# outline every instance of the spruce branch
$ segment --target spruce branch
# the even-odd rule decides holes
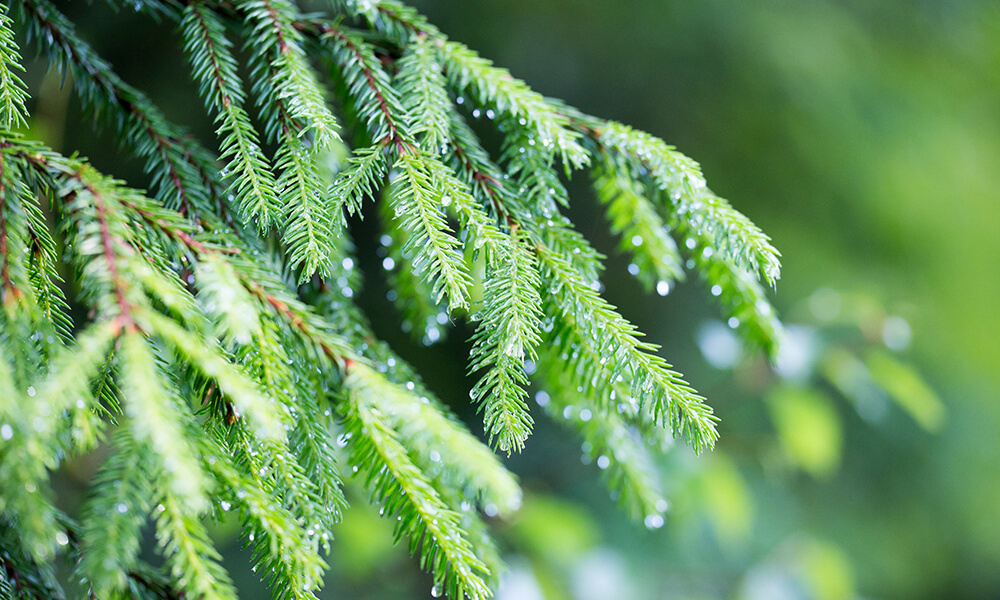
[[[476,557],[459,524],[458,515],[446,505],[424,474],[411,462],[404,447],[385,420],[385,410],[378,405],[381,397],[395,395],[393,387],[364,365],[354,364],[344,382],[350,391],[342,409],[345,429],[349,433],[352,461],[366,470],[366,483],[382,512],[397,516],[396,535],[407,535],[410,540],[410,552],[420,556],[421,566],[433,573],[437,589],[444,589],[452,599],[481,599],[489,596],[489,590],[485,583],[485,565]]]
[[[656,418],[690,443],[696,451],[711,449],[717,437],[712,410],[697,393],[688,386],[655,351],[655,346],[639,341],[635,327],[624,319],[606,302],[599,296],[592,285],[582,279],[567,257],[557,251],[535,242],[543,277],[543,287],[548,298],[554,305],[560,319],[579,330],[583,339],[600,340],[599,350],[602,356],[615,357],[618,367],[629,375],[632,394],[641,405],[648,404]]]
[[[21,261],[13,261],[12,257],[25,255],[30,244],[28,238],[27,207],[31,202],[21,181],[20,174],[15,171],[16,163],[9,160],[6,154],[0,154],[0,254],[0,303],[6,306],[19,302],[29,293],[28,275]]]
[[[84,509],[81,525],[80,560],[77,566],[77,572],[89,587],[92,594],[99,598],[113,597],[115,593],[125,592],[129,583],[129,573],[136,570],[141,539],[141,529],[150,511],[151,481],[148,474],[152,469],[147,455],[125,428],[116,433],[111,457],[102,465]]]
[[[435,302],[440,302],[446,296],[453,310],[467,307],[469,300],[469,288],[472,282],[462,256],[459,250],[460,244],[447,224],[441,209],[448,191],[438,185],[422,156],[407,153],[400,155],[394,167],[398,174],[388,192],[389,201],[401,226],[411,233],[402,250],[411,254],[413,267],[417,273],[423,274],[430,285]]]
[[[326,184],[321,174],[319,158],[339,141],[339,125],[327,105],[315,72],[308,63],[301,34],[294,25],[299,15],[293,4],[282,0],[245,0],[237,4],[251,24],[244,43],[251,52],[253,85],[267,136],[278,145],[274,162],[280,173],[276,185],[283,208],[281,220],[273,222],[281,227],[283,243],[288,247],[291,267],[301,268],[300,281],[304,281],[315,274],[328,275],[331,265],[328,259],[336,242],[334,217],[325,199]],[[265,228],[271,223],[260,223]]]
[[[728,325],[739,332],[750,345],[762,348],[771,360],[776,360],[784,334],[784,329],[760,282],[752,274],[737,266],[725,257],[714,253],[710,240],[694,236],[690,255],[700,276],[708,287],[711,295],[718,298]]]
[[[387,281],[394,293],[393,303],[402,317],[402,327],[410,332],[413,339],[428,344],[443,340],[444,336],[439,333],[433,334],[429,332],[440,332],[439,314],[447,316],[447,308],[436,300],[429,284],[414,270],[412,251],[403,249],[409,246],[410,233],[394,218],[394,210],[388,202],[381,202],[379,213],[383,234],[380,241],[386,252],[382,265],[387,272]]]
[[[770,239],[747,218],[709,190],[698,164],[658,138],[619,123],[607,122],[597,134],[597,140],[602,146],[622,155],[637,168],[647,168],[662,198],[670,207],[676,224],[711,239],[716,251],[725,255],[736,264],[756,273],[773,287],[780,275],[779,253],[770,243]]]
[[[220,564],[221,558],[209,539],[207,532],[195,515],[187,511],[182,503],[172,495],[164,494],[153,511],[153,517],[156,523],[159,547],[166,557],[172,578],[185,590],[185,594],[201,600],[237,600],[237,594],[231,579]]]
[[[286,496],[290,490],[256,482],[248,485],[245,474],[224,461],[217,459],[210,462],[210,468],[226,486],[228,500],[226,504],[236,506],[247,526],[246,545],[253,548],[254,571],[260,571],[262,580],[271,587],[273,596],[280,600],[315,600],[315,590],[319,587],[326,564],[319,555],[317,545],[311,541],[313,524],[303,519],[274,499]],[[284,472],[284,466],[296,464],[292,461],[282,464],[284,455],[273,455],[267,466],[258,468]],[[283,451],[290,452],[286,446]]]
[[[19,529],[16,522],[0,517],[0,593],[5,598],[11,598],[37,600],[61,600],[66,597],[56,578],[54,570],[51,565],[38,560],[25,548],[24,543],[19,534]]]
[[[449,126],[449,142],[448,165],[457,175],[481,206],[487,207],[495,221],[502,223],[512,222],[508,213],[516,203],[511,191],[504,183],[505,175],[497,165],[493,163],[488,153],[481,145],[478,138],[466,121],[456,113],[452,113]]]
[[[774,284],[778,255],[763,232],[706,187],[697,164],[650,135],[584,115],[540,94],[461,44],[449,40],[420,14],[397,0],[332,1],[340,16],[302,15],[293,0],[146,2],[138,9],[175,22],[206,112],[215,120],[218,159],[166,119],[149,98],[123,81],[48,0],[19,0],[13,22],[0,12],[0,130],[23,124],[27,117],[16,36],[23,29],[55,67],[72,77],[83,103],[143,165],[154,190],[150,198],[86,164],[4,131],[0,139],[0,538],[16,530],[17,544],[0,544],[0,593],[59,598],[49,573],[52,557],[65,552],[92,597],[235,599],[235,588],[207,534],[206,521],[237,514],[254,566],[278,599],[314,599],[344,506],[341,469],[357,472],[440,590],[455,598],[487,598],[504,566],[479,512],[506,517],[521,504],[519,482],[402,358],[377,337],[356,300],[363,284],[346,217],[363,214],[368,196],[381,204],[384,264],[392,296],[429,344],[466,313],[475,326],[468,369],[479,379],[471,391],[491,442],[505,452],[521,451],[535,421],[526,401],[530,373],[549,394],[545,411],[580,435],[625,510],[655,529],[665,506],[648,455],[681,438],[699,451],[713,446],[716,418],[700,397],[600,294],[603,257],[561,213],[571,201],[561,170],[591,168],[600,201],[647,288],[680,280],[681,254],[721,301],[731,324],[772,353],[781,328],[756,277]],[[108,441],[112,447],[88,494],[80,526],[57,510],[49,473]],[[137,558],[146,516],[152,516],[166,568],[163,574]],[[484,111],[500,132],[499,153],[485,149],[464,114]],[[338,112],[352,135],[352,149],[340,142]],[[234,51],[229,35],[240,35],[245,52]],[[348,446],[349,462],[342,466],[337,446]],[[255,108],[247,108],[242,72]]]
[[[354,151],[347,161],[347,167],[342,170],[326,192],[332,203],[331,210],[336,220],[337,231],[341,233],[347,224],[342,212],[345,208],[349,214],[360,214],[365,197],[372,197],[380,186],[388,167],[384,149],[378,145],[368,147],[363,147]]]
[[[7,14],[7,8],[6,4],[0,8],[0,129],[10,131],[26,124],[27,112],[25,105],[28,95],[23,82],[15,71],[24,71],[24,67],[20,64],[21,58],[19,49],[14,39],[14,33],[11,27],[13,23],[11,19]]]
[[[403,104],[406,111],[410,114],[413,125],[412,134],[419,141],[423,150],[432,155],[438,154],[448,141],[449,136],[452,103],[448,95],[446,84],[433,42],[427,35],[415,35],[398,63],[398,72],[394,81],[394,86],[404,100]]]
[[[619,249],[632,255],[636,274],[648,291],[655,289],[661,295],[665,295],[673,284],[684,279],[683,263],[676,243],[669,233],[667,227],[653,205],[643,194],[643,189],[625,173],[623,168],[610,157],[605,156],[604,165],[596,172],[595,185],[599,199],[606,207],[606,215],[611,224],[611,231],[620,236]]]
[[[0,481],[19,482],[17,486],[10,486],[0,498],[0,512],[17,516],[25,549],[38,560],[44,562],[52,556],[56,547],[57,516],[48,491],[49,470],[57,466],[63,453],[70,448],[62,443],[61,433],[65,424],[63,414],[86,408],[90,400],[89,378],[96,370],[113,338],[114,328],[107,322],[101,326],[92,326],[77,337],[77,347],[64,349],[53,359],[51,375],[26,386],[26,392],[11,392],[12,382],[10,377],[0,375],[0,379],[7,379],[7,401],[0,406],[4,423],[8,429],[2,437],[11,439],[12,443],[5,442],[0,449]]]
[[[535,348],[540,343],[541,300],[538,289],[540,285],[537,262],[528,245],[528,238],[520,228],[513,227],[503,255],[494,259],[485,283],[484,303],[471,354],[470,371],[488,370],[470,392],[484,414],[485,426],[491,441],[495,440],[500,450],[508,453],[521,450],[533,423],[526,403],[528,378],[524,371],[524,361],[537,359]]]
[[[40,204],[30,200],[24,195],[29,193],[27,186],[18,186],[18,193],[22,195],[21,208],[26,212],[29,242],[25,253],[30,257],[27,266],[29,280],[35,295],[35,302],[44,317],[38,325],[41,329],[54,329],[57,338],[63,343],[69,342],[72,337],[73,322],[70,316],[70,310],[64,290],[65,283],[58,267],[59,263],[56,245],[47,223]]]
[[[281,210],[276,193],[276,183],[260,147],[257,135],[244,108],[244,94],[237,70],[237,62],[231,51],[231,43],[226,36],[224,23],[205,3],[197,0],[187,5],[181,26],[185,43],[185,50],[193,69],[193,75],[199,84],[199,90],[208,108],[216,113],[217,134],[220,138],[220,160],[230,162],[223,172],[235,178],[230,185],[243,220],[251,221],[255,216],[259,227],[264,228],[277,222]]]
[[[368,2],[356,2],[352,0],[344,3],[348,11],[367,20],[370,26],[383,32],[399,45],[405,47],[412,37],[427,37],[438,47],[443,72],[451,86],[460,93],[465,92],[480,106],[493,106],[502,117],[530,129],[547,152],[559,154],[564,164],[573,168],[580,168],[589,162],[589,156],[579,143],[580,134],[568,128],[569,122],[549,101],[529,88],[524,82],[511,76],[507,70],[497,67],[462,44],[449,40],[413,9],[393,0],[379,0]]]
[[[251,27],[246,42],[253,51],[256,59],[255,67],[260,75],[258,91],[271,131],[296,127],[295,134],[300,137],[310,135],[317,149],[328,148],[339,139],[337,121],[327,106],[314,70],[310,67],[303,46],[301,35],[294,25],[299,16],[294,4],[285,0],[239,0],[237,7],[246,14]],[[273,97],[262,95],[266,91],[273,93]]]
[[[376,56],[372,47],[356,33],[340,27],[336,27],[325,21],[309,21],[300,26],[317,36],[326,56],[330,58],[343,81],[346,91],[356,108],[357,116],[363,123],[373,143],[388,146],[401,151],[404,144],[412,142],[410,118],[402,104],[396,89],[392,86],[391,79]]]
[[[568,129],[568,120],[540,95],[533,91],[522,81],[512,77],[508,71],[497,67],[458,42],[449,41],[442,44],[441,49],[445,72],[451,85],[457,90],[466,92],[473,100],[481,105],[494,106],[497,112],[531,130],[542,148],[547,152],[558,153],[565,165],[575,168],[582,168],[590,159],[579,143],[579,134]]]

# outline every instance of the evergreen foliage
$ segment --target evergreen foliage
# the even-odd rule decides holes
[[[332,2],[329,14],[305,16],[291,0],[145,2],[134,6],[178,27],[193,76],[219,138],[205,146],[168,121],[149,98],[123,81],[48,0],[16,0],[0,22],[0,597],[60,598],[54,561],[69,558],[75,582],[95,598],[236,598],[236,590],[209,538],[206,522],[237,514],[257,569],[277,599],[315,597],[345,501],[341,479],[357,472],[382,512],[449,598],[487,598],[502,564],[479,512],[504,515],[519,508],[522,493],[514,476],[372,331],[353,299],[361,284],[347,219],[379,203],[393,294],[419,339],[463,318],[476,324],[468,370],[478,380],[470,394],[483,415],[485,435],[503,453],[524,451],[535,419],[527,394],[533,384],[549,414],[580,434],[603,462],[609,485],[630,514],[656,528],[665,508],[650,461],[675,438],[702,452],[718,437],[711,408],[600,294],[601,256],[561,213],[570,202],[562,177],[587,170],[642,284],[663,294],[690,269],[704,279],[745,338],[774,352],[781,330],[762,288],[778,279],[778,254],[752,222],[709,191],[696,163],[647,133],[585,115],[541,95],[466,47],[449,40],[413,10],[392,0]],[[64,75],[103,129],[146,167],[148,195],[13,131],[29,122],[18,41],[23,34]],[[58,510],[49,478],[67,459],[107,448],[80,516]],[[151,521],[165,565],[160,569],[139,559],[143,527]],[[483,112],[502,135],[502,147],[491,152],[476,136]]]

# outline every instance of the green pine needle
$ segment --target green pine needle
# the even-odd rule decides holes
[[[540,341],[541,313],[540,282],[537,261],[528,246],[528,237],[520,230],[514,228],[501,256],[490,256],[484,295],[484,303],[472,350],[470,371],[488,369],[472,390],[472,396],[484,414],[485,427],[491,440],[504,452],[520,451],[531,430],[533,422],[526,403],[528,378],[524,370],[524,361],[538,358],[535,349]]]

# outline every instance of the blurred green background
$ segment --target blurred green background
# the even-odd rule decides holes
[[[498,596],[504,600],[566,599],[781,600],[1000,598],[1000,266],[1000,6],[984,0],[761,0],[755,1],[423,0],[414,3],[443,30],[542,91],[595,115],[620,120],[662,137],[701,163],[711,186],[768,232],[783,255],[784,273],[774,298],[790,329],[786,351],[776,367],[740,348],[697,280],[680,286],[665,298],[644,295],[619,254],[582,175],[575,182],[572,218],[608,257],[607,295],[709,399],[722,419],[718,450],[698,458],[678,446],[660,468],[672,504],[664,527],[650,531],[619,514],[578,442],[543,420],[523,455],[509,459],[528,491],[523,510],[510,522],[494,522],[511,567]],[[179,51],[177,33],[140,15],[118,15],[112,31],[105,6],[62,3],[126,80],[151,94],[170,117],[210,140],[211,132]],[[324,598],[428,598],[431,586],[358,495],[342,529]],[[427,351],[405,340],[384,296],[386,288],[373,267],[362,296],[380,331],[421,368],[431,386],[460,406],[469,384],[464,375],[467,329]],[[69,101],[68,127],[63,125],[66,96],[55,91],[59,78],[37,76],[33,86],[39,99],[37,129],[61,149],[79,149],[99,166],[142,186],[136,164],[125,169]],[[256,585],[232,535],[220,528],[229,567],[250,598],[267,596]],[[372,231],[371,219],[358,227],[361,248]]]

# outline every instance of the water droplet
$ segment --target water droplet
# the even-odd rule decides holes
[[[909,323],[901,317],[897,316],[893,316],[886,319],[883,325],[882,337],[884,342],[887,347],[893,350],[898,351],[905,349],[910,343],[912,336],[912,332]]]
[[[664,296],[668,295],[670,290],[670,286],[669,282],[664,280],[659,280],[656,285],[656,291],[660,296]]]
[[[431,596],[435,598],[441,597],[443,592],[443,585],[439,582],[435,583],[431,589]]]
[[[513,358],[522,358],[524,353],[523,351],[523,347],[519,340],[515,338],[508,341],[504,349],[505,354]]]
[[[640,269],[638,265],[634,263],[630,263],[627,268],[629,273],[634,276],[638,276],[640,271]]]
[[[56,541],[58,545],[63,546],[67,545],[69,542],[69,537],[63,532],[61,531],[56,533]]]
[[[354,262],[352,258],[348,257],[343,259],[342,264],[343,268],[349,270],[353,268],[354,266]]]
[[[472,111],[472,115],[473,117],[478,119],[479,118],[481,114],[481,110],[477,108]]]
[[[740,326],[740,319],[737,317],[733,316],[728,319],[727,323],[730,328],[735,329]]]
[[[495,517],[499,514],[499,510],[496,504],[492,503],[487,503],[483,509],[485,514],[489,517]]]
[[[717,284],[712,286],[711,291],[712,296],[719,297],[722,293],[722,287]]]
[[[386,257],[382,262],[383,269],[387,271],[391,271],[395,266],[395,260],[391,257]]]
[[[652,530],[661,528],[664,524],[664,520],[662,516],[654,514],[646,516],[644,520],[644,524],[647,528]]]
[[[118,513],[123,514],[127,513],[128,509],[127,505],[123,503],[119,503],[116,505],[116,509]]]
[[[588,409],[581,410],[579,415],[579,419],[584,422],[589,422],[592,417],[592,412]]]
[[[605,455],[600,455],[597,460],[597,466],[601,469],[606,469],[610,465],[610,461],[609,457]]]
[[[29,397],[34,397],[36,394],[35,388],[33,386],[29,386],[27,389],[27,393]]]
[[[544,391],[538,391],[535,396],[536,403],[541,407],[545,407],[549,404],[550,400],[550,396]]]
[[[633,246],[638,247],[642,245],[643,244],[643,240],[642,236],[638,235],[634,235],[631,239],[631,242]]]
[[[8,424],[3,424],[0,428],[0,436],[5,440],[10,440],[13,436],[13,428]]]

